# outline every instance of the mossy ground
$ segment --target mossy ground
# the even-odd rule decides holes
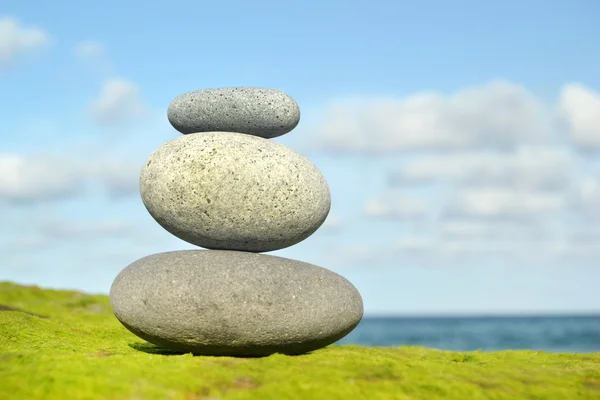
[[[0,399],[214,399],[462,399],[600,399],[600,354],[559,354],[531,351],[473,352],[448,352],[416,347],[389,348],[333,345],[310,354],[299,356],[274,355],[263,358],[244,359],[227,357],[210,357],[169,353],[143,341],[126,330],[113,316],[106,296],[92,296],[76,292],[47,290],[0,282]]]

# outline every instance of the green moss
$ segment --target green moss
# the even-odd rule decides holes
[[[275,355],[263,358],[245,359],[226,357],[209,357],[170,353],[145,342],[128,331],[113,317],[107,296],[90,296],[78,292],[46,290],[0,282],[0,399],[278,399],[460,399],[600,399],[600,354],[559,354],[531,351],[473,352],[448,352],[416,347],[389,348],[334,345],[307,355],[297,356]]]

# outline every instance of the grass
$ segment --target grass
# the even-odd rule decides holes
[[[72,291],[55,291],[0,282],[0,400],[16,399],[186,399],[190,400],[243,399],[424,399],[428,400],[441,399],[471,400],[482,399],[600,399],[600,353],[587,354],[553,353],[530,351],[472,352],[450,352],[417,347],[400,347],[392,348],[333,345],[303,356],[288,356],[277,354],[263,358],[206,357],[168,352],[141,340],[122,327],[112,314],[107,296],[94,296]]]

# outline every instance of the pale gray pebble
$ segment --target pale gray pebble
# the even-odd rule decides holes
[[[150,214],[164,229],[181,239],[198,246],[210,249],[235,250],[258,252],[273,251],[294,245],[309,237],[323,224],[330,210],[331,200],[328,184],[318,168],[308,159],[285,146],[270,140],[245,134],[226,132],[210,132],[200,135],[183,135],[163,144],[148,157],[142,169],[140,180],[140,189],[142,200]]]
[[[335,342],[345,336],[355,328],[363,317],[363,301],[357,289],[343,277],[327,269],[299,261],[268,255],[245,252],[210,250],[186,250],[155,254],[139,259],[121,271],[114,281],[110,291],[110,301],[115,315],[123,325],[140,338],[166,349],[205,355],[238,356],[264,356],[275,353],[300,354],[318,349]]]
[[[236,87],[199,90],[183,94],[175,98],[168,107],[168,120],[175,129],[184,134],[215,131],[238,132],[268,138],[278,137],[293,130],[299,122],[300,116],[300,110],[298,104],[288,95],[275,89],[248,87]]]

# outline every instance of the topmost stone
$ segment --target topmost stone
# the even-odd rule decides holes
[[[175,98],[168,107],[168,120],[175,129],[184,134],[219,131],[243,133],[261,137],[267,139],[277,137],[289,132],[297,126],[300,118],[299,106],[291,97],[280,91],[266,88],[238,87],[200,90],[186,93]]]

